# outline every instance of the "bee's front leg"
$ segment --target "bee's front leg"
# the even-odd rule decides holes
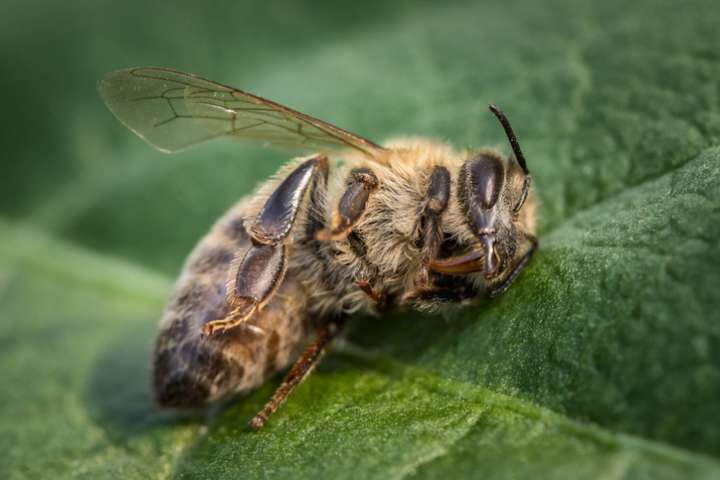
[[[228,288],[228,302],[231,310],[226,317],[208,322],[203,327],[203,335],[210,335],[217,331],[223,331],[234,327],[243,322],[270,300],[284,278],[287,267],[288,248],[286,242],[306,193],[316,177],[321,176],[327,177],[328,163],[325,155],[318,155],[304,162],[285,178],[270,196],[249,230],[252,244],[240,260],[234,276],[230,280]]]
[[[401,306],[412,305],[420,309],[431,309],[442,304],[451,303],[460,303],[475,298],[478,293],[472,286],[462,281],[458,281],[447,285],[430,285],[418,287],[403,294],[400,299],[399,303]]]
[[[493,286],[489,289],[488,294],[491,298],[497,297],[506,291],[522,271],[527,266],[538,246],[538,241],[536,237],[530,234],[525,234],[525,238],[529,245],[525,253],[521,255],[507,276],[498,284]]]
[[[429,286],[430,282],[428,267],[428,263],[437,256],[443,237],[441,222],[441,215],[447,209],[450,193],[450,173],[444,166],[435,166],[429,177],[426,198],[422,205],[413,235],[415,245],[422,250],[422,266],[418,272],[415,281],[416,287],[423,288]]]

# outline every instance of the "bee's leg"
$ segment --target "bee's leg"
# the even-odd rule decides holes
[[[372,273],[365,271],[359,273],[355,280],[355,285],[366,294],[374,303],[377,310],[384,311],[390,307],[387,294],[383,291],[377,289],[372,286],[372,281],[368,277],[373,277]],[[351,249],[359,259],[365,263],[368,267],[373,268],[366,260],[367,251],[366,244],[357,231],[352,230],[347,236],[346,239]]]
[[[274,245],[286,239],[292,228],[308,187],[317,182],[312,181],[318,177],[327,178],[328,162],[326,155],[317,155],[298,166],[275,190],[268,199],[249,230],[250,235],[257,243]]]
[[[239,262],[235,275],[228,286],[228,302],[231,310],[224,318],[208,322],[203,327],[203,334],[209,335],[217,331],[223,331],[241,324],[270,299],[283,280],[287,266],[287,246],[285,242],[292,228],[306,193],[310,186],[317,187],[317,178],[326,179],[328,167],[327,158],[323,155],[317,155],[301,164],[282,181],[268,199],[249,230],[252,244]]]
[[[315,339],[293,365],[281,384],[270,399],[260,411],[249,423],[252,428],[257,431],[261,429],[266,423],[268,419],[280,406],[294,390],[312,371],[324,354],[329,343],[336,337],[342,326],[342,321],[339,320],[330,322],[323,326],[318,328]]]
[[[380,311],[384,311],[390,308],[390,304],[387,294],[372,287],[369,280],[365,279],[360,279],[355,281],[356,286],[362,290],[375,304],[375,308]]]
[[[414,283],[419,286],[429,286],[429,275],[427,264],[437,256],[442,240],[442,230],[440,220],[441,215],[447,207],[450,193],[450,175],[448,170],[441,166],[435,166],[430,174],[427,192],[413,235],[416,246],[422,249],[423,261],[423,266],[419,271]]]
[[[471,286],[463,282],[455,285],[436,286],[436,285],[421,286],[407,292],[401,297],[400,302],[401,306],[413,304],[433,303],[437,304],[450,303],[458,303],[476,297],[478,292]]]
[[[414,281],[414,287],[400,297],[399,304],[404,305],[420,301],[437,298],[446,301],[460,301],[468,296],[464,286],[450,288],[446,286],[437,286],[432,284],[430,277],[430,270],[429,266],[433,259],[437,257],[443,238],[443,233],[441,223],[441,215],[446,210],[449,200],[451,184],[449,171],[444,166],[435,166],[429,176],[426,197],[420,208],[418,218],[412,236],[416,247],[421,250],[422,260],[420,269],[416,273]]]
[[[348,186],[339,203],[338,209],[333,218],[331,228],[322,230],[317,233],[318,240],[343,240],[349,235],[353,227],[360,218],[365,209],[367,201],[371,192],[377,188],[378,184],[377,176],[368,168],[357,168],[352,171],[348,180]]]
[[[214,320],[204,324],[202,328],[203,335],[210,335],[218,331],[222,332],[241,324],[270,299],[279,286],[284,277],[287,265],[287,246],[281,243],[274,245],[259,244],[253,238],[253,244],[246,252],[239,265],[229,293],[228,298],[231,310],[225,318]]]
[[[505,279],[499,284],[491,288],[487,294],[492,298],[497,297],[506,291],[526,266],[527,266],[538,246],[538,241],[536,237],[527,233],[525,237],[529,244],[528,250],[520,259]]]

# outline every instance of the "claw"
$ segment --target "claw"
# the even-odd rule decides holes
[[[223,332],[239,325],[246,321],[257,309],[257,303],[249,299],[244,299],[245,303],[235,308],[225,318],[209,321],[202,326],[201,335],[205,337],[210,336],[218,332]]]
[[[361,279],[355,281],[356,286],[362,290],[369,298],[375,302],[376,306],[379,310],[383,310],[387,305],[387,297],[384,292],[378,291],[371,286],[369,281],[365,279]]]

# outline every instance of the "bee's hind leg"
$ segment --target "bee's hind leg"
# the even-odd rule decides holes
[[[270,300],[282,282],[287,268],[287,249],[286,240],[295,222],[297,214],[309,188],[317,189],[319,182],[327,180],[328,166],[327,156],[317,155],[302,163],[281,182],[268,199],[249,230],[252,244],[240,260],[235,274],[228,288],[229,312],[225,318],[210,321],[204,324],[202,331],[205,336],[232,328],[241,324]]]
[[[275,412],[294,390],[312,371],[319,362],[324,354],[329,343],[336,337],[344,322],[340,320],[330,322],[323,326],[318,328],[315,339],[293,365],[281,384],[276,390],[271,398],[265,405],[249,423],[252,428],[257,431],[261,429],[266,423],[269,417]]]

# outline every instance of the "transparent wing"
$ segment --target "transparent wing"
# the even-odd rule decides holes
[[[107,106],[122,123],[157,149],[167,153],[181,150],[195,144],[218,137],[233,137],[256,140],[274,145],[320,150],[352,148],[372,157],[384,148],[355,134],[261,97],[190,74],[163,68],[141,67],[115,71],[99,82],[98,89]]]

